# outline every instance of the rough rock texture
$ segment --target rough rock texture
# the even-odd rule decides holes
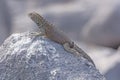
[[[69,53],[64,50],[62,46],[42,36],[43,37],[40,37],[30,36],[29,32],[25,32],[27,33],[15,34],[14,34],[7,39],[2,45],[0,48],[0,80],[105,80],[104,76],[100,74],[98,70],[89,62],[85,59],[81,57],[74,56],[74,55]]]

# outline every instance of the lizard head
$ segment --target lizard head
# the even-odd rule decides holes
[[[33,13],[29,13],[28,15],[32,20],[33,21],[38,25],[36,26],[42,27],[44,25],[45,21],[42,16],[41,16],[37,13],[35,12],[31,12]]]

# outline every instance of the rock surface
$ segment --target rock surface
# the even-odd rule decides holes
[[[92,64],[82,57],[78,57],[65,51],[62,46],[42,36],[40,37],[30,36],[29,32],[25,32],[27,33],[15,34],[11,35],[2,45],[0,48],[0,80],[105,80],[104,76],[99,73],[99,72]]]

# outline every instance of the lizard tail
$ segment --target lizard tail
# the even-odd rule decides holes
[[[80,48],[75,44],[74,45],[74,49],[76,49],[76,52],[77,50],[80,54],[80,56],[82,56],[88,60],[89,61],[95,66],[94,62],[93,61],[90,56],[86,55],[88,54],[86,53]]]

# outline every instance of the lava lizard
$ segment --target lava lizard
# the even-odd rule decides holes
[[[62,45],[63,45],[64,49],[69,52],[75,54],[79,56],[83,56],[85,58],[89,61],[95,66],[94,62],[93,61],[87,54],[88,53],[86,53],[80,48],[72,41],[66,36],[65,37],[64,33],[57,28],[55,27],[43,18],[42,16],[35,12],[32,12],[28,14],[31,19],[36,23],[39,28],[40,32],[37,33],[36,31],[35,35],[45,36],[50,39]]]

